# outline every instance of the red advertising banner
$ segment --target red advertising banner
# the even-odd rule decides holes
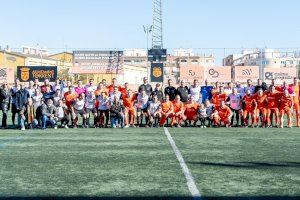
[[[204,81],[204,68],[200,66],[181,66],[180,69],[180,80],[182,80],[186,82],[191,83],[196,79],[201,83]]]
[[[207,67],[205,72],[206,78],[207,81],[210,82],[230,82],[231,80],[231,67],[229,66],[223,66],[219,67]]]
[[[259,77],[259,66],[236,66],[234,67],[233,68],[233,76],[234,82],[237,82],[246,83],[248,79],[250,79],[255,82]]]
[[[0,67],[0,83],[6,83],[10,84],[14,83],[14,69],[9,67]]]

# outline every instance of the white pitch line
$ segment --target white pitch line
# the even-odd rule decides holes
[[[178,160],[184,174],[186,179],[188,188],[194,199],[201,200],[201,195],[195,183],[194,179],[187,166],[180,151],[177,147],[175,142],[172,137],[167,128],[164,128],[164,132],[167,137],[172,148]]]

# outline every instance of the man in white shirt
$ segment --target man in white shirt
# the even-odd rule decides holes
[[[95,92],[97,90],[97,86],[94,85],[94,79],[90,79],[89,82],[90,83],[85,86],[87,93]]]
[[[150,123],[149,121],[149,125],[151,128],[154,124],[155,127],[158,127],[160,122],[161,116],[160,110],[161,108],[161,103],[162,102],[158,101],[158,96],[156,95],[154,95],[151,102],[149,104],[148,109],[149,119]]]
[[[193,84],[189,89],[189,93],[190,97],[193,97],[195,101],[195,102],[200,103],[202,103],[201,89],[201,85],[200,87],[198,80],[195,79]]]

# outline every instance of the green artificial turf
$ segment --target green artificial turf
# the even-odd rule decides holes
[[[67,129],[27,130],[23,132],[16,130],[0,130],[0,199],[40,199],[46,197],[65,199],[192,199],[187,186],[186,181],[175,155],[162,129],[136,128],[138,129]],[[203,199],[300,199],[300,129],[241,129],[231,129],[169,128],[170,132],[183,156],[190,171],[194,177]]]
[[[37,130],[29,134],[30,131],[23,132],[17,131],[1,131],[0,136],[0,156],[1,160],[0,171],[0,197],[56,197],[142,197],[159,196],[163,197],[180,196],[190,196],[185,183],[186,182],[176,159],[163,133],[163,129],[127,129],[123,130],[117,129],[60,129],[56,130],[49,129],[45,131]]]
[[[268,198],[275,199],[296,199],[300,197],[300,129],[201,129],[191,128],[189,129],[169,129],[189,168],[194,177],[198,187],[203,196],[209,199],[223,198],[262,199]]]

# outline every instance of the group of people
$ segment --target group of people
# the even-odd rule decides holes
[[[96,128],[109,127],[115,128],[140,127],[158,127],[169,126],[173,127],[192,126],[204,128],[209,127],[277,127],[284,128],[285,114],[287,118],[287,127],[291,128],[293,124],[293,115],[296,119],[296,126],[300,127],[299,110],[299,86],[298,79],[294,78],[293,83],[288,84],[284,81],[282,85],[275,85],[275,80],[268,86],[258,78],[257,85],[253,85],[251,80],[247,80],[247,84],[243,87],[239,82],[223,85],[216,82],[214,86],[210,86],[207,82],[201,87],[197,79],[188,87],[185,82],[181,81],[179,87],[174,87],[172,79],[168,80],[168,85],[163,89],[158,82],[153,89],[146,76],[142,84],[135,90],[130,89],[127,82],[121,87],[114,78],[109,85],[104,79],[97,86],[91,78],[85,86],[79,79],[75,87],[70,80],[58,80],[51,84],[47,78],[41,85],[38,79],[24,83],[17,79],[11,89],[5,82],[0,89],[0,108],[2,112],[2,129],[8,128],[7,119],[9,110],[11,110],[12,122],[12,127],[22,130],[36,128],[45,129],[51,127],[76,128],[80,126],[84,128],[92,127]]]

